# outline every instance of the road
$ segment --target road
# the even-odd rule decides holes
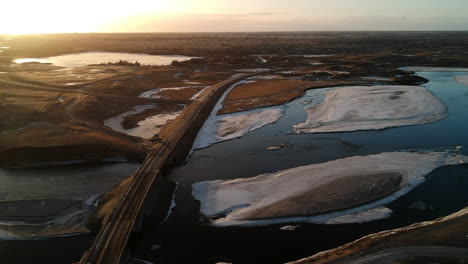
[[[65,88],[61,86],[56,86],[30,83],[20,80],[9,79],[8,77],[2,76],[0,78],[0,83],[18,86],[25,89],[29,89],[34,91],[38,91],[38,90],[54,92],[61,93],[69,93],[73,94],[77,93],[83,95],[99,96],[106,97],[115,98],[128,99],[130,96],[114,94],[105,93],[94,91],[88,91],[79,88],[82,86],[76,86],[68,88]],[[184,103],[188,101],[187,99],[173,99],[163,98],[165,99],[157,98],[148,98],[153,102],[157,103],[158,102],[163,102],[172,101],[175,103]],[[0,89],[12,89],[12,87],[7,85],[5,86],[0,86]],[[87,85],[91,85],[94,83],[89,83]]]
[[[189,106],[177,119],[170,123],[170,133],[161,134],[161,140],[165,144],[159,144],[157,148],[149,154],[139,169],[132,177],[133,179],[123,198],[116,209],[104,220],[101,228],[91,248],[83,255],[82,260],[78,263],[85,264],[115,264],[120,263],[124,255],[127,243],[132,233],[146,197],[150,191],[151,187],[157,180],[162,168],[171,163],[175,156],[180,155],[184,157],[187,155],[194,138],[216,103],[227,89],[234,84],[252,76],[264,74],[266,73],[247,74],[243,76],[229,79],[210,87],[201,99],[196,101]],[[186,139],[189,134],[192,138]]]

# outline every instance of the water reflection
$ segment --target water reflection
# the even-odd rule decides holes
[[[68,67],[79,67],[89,65],[107,63],[117,63],[120,61],[126,61],[132,63],[138,62],[143,65],[159,66],[171,64],[174,60],[181,61],[191,60],[193,57],[177,55],[154,55],[130,53],[104,52],[84,52],[86,53],[67,54],[59,56],[55,56],[46,58],[28,58],[18,59],[13,62],[18,63],[29,63],[33,62],[40,63],[50,63],[57,66]]]

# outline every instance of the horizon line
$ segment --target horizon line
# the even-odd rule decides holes
[[[226,33],[324,33],[328,32],[333,33],[346,33],[348,32],[357,33],[361,32],[364,33],[368,32],[373,33],[385,32],[387,33],[396,32],[394,33],[403,32],[412,32],[429,33],[433,32],[435,33],[439,32],[452,33],[468,32],[468,29],[458,30],[451,29],[443,30],[387,30],[382,30],[297,30],[277,31],[273,30],[261,31],[146,31],[116,32],[97,31],[93,32],[62,32],[26,33],[16,34],[0,33],[0,36],[14,36],[37,35],[49,35],[72,34],[178,34],[176,33],[183,34],[200,34],[215,33],[219,34]]]

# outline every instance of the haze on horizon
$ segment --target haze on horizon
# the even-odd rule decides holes
[[[84,0],[76,2],[57,0],[17,0],[1,3],[2,13],[0,20],[0,34],[56,33],[79,32],[206,32],[257,31],[309,31],[334,30],[468,30],[468,1],[464,0],[299,0],[292,1],[276,0],[136,0],[129,1],[117,0]]]

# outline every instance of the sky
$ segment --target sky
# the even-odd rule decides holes
[[[238,31],[309,31],[332,30],[468,30],[468,0],[288,0],[124,0],[84,0],[76,1],[54,0],[6,0],[0,3],[0,34],[56,33],[77,32],[195,32]]]

